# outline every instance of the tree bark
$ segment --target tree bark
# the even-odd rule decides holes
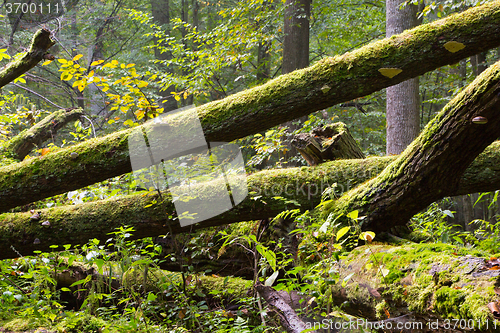
[[[420,131],[419,104],[419,78],[414,78],[390,87],[386,89],[386,152],[388,155],[393,154],[400,154],[418,135]],[[417,26],[420,22],[417,18],[418,10],[418,6],[408,3],[404,8],[400,8],[404,1],[400,0],[386,0],[386,36],[390,37]]]
[[[320,164],[326,161],[341,159],[353,159],[365,157],[362,151],[350,133],[347,127],[344,123],[340,122],[312,129],[311,133],[303,133],[296,135],[291,142],[292,146],[296,148],[307,162],[311,166]]]
[[[29,129],[25,130],[13,138],[9,140],[7,145],[0,151],[5,156],[21,161],[36,147],[38,147],[44,142],[56,134],[58,130],[65,126],[68,122],[79,119],[83,114],[83,109],[67,109],[57,111],[48,116],[38,123]]]
[[[169,233],[182,233],[213,226],[273,217],[285,210],[297,208],[295,203],[274,199],[278,195],[290,200],[295,200],[302,209],[312,209],[321,201],[321,194],[325,188],[336,183],[336,195],[339,195],[376,176],[392,162],[396,160],[398,156],[389,156],[352,160],[342,160],[329,162],[313,167],[307,167],[261,171],[247,178],[248,192],[255,192],[231,210],[197,224],[182,229],[175,217],[175,211],[170,195],[164,192],[161,199],[156,195],[134,195],[75,205],[39,210],[39,218],[32,220],[33,213],[6,213],[0,215],[0,259],[11,258],[19,256],[11,247],[26,256],[34,250],[48,250],[51,244],[85,244],[90,238],[109,239],[108,233],[123,225],[132,225],[136,230],[133,237],[138,238],[162,235]],[[500,142],[495,142],[481,153],[461,177],[458,188],[453,189],[447,188],[441,193],[442,197],[478,192],[492,191],[500,188]],[[212,192],[208,192],[206,196],[207,200],[205,204],[209,206]],[[50,225],[41,225],[48,220]],[[425,204],[421,204],[421,209],[425,208]],[[167,219],[170,214],[174,219]]]
[[[170,0],[150,0],[154,22],[168,32],[171,30],[170,23]],[[178,108],[178,104],[172,94],[175,90],[175,86],[167,86],[164,90],[160,89],[158,93],[161,97],[161,105],[166,112],[174,110]],[[159,60],[170,60],[172,56],[171,52],[163,52],[158,48],[154,48],[155,58]],[[158,65],[158,69],[163,72],[172,73],[173,69],[163,65]],[[154,43],[159,44],[158,38],[154,37]]]
[[[282,325],[288,333],[299,333],[306,330],[306,325],[297,315],[295,311],[280,295],[280,294],[271,287],[262,285],[262,283],[258,282],[256,283],[255,288],[259,293],[266,301],[270,305],[277,310],[281,321]],[[315,331],[308,331],[313,333],[317,331]]]
[[[207,142],[227,142],[262,131],[282,123],[327,107],[363,96],[445,65],[455,63],[461,59],[500,45],[500,2],[492,2],[408,31],[402,34],[370,44],[356,51],[332,58],[323,59],[311,67],[284,75],[263,85],[196,108]],[[129,156],[127,140],[132,130],[126,130],[99,138],[38,158],[0,169],[0,212],[11,208],[89,185],[132,171]],[[462,42],[467,47],[453,54],[443,46],[448,41]],[[389,66],[399,68],[403,71],[391,79],[383,75],[378,70]],[[79,155],[77,159],[70,159],[71,152]]]
[[[417,139],[392,163],[380,175],[369,182],[345,194],[330,207],[330,211],[337,215],[344,215],[354,210],[360,210],[359,214],[367,217],[362,223],[362,229],[378,232],[386,230],[391,226],[403,225],[416,213],[431,203],[443,197],[443,193],[455,192],[460,183],[460,178],[471,162],[492,142],[500,136],[500,61],[485,71],[447,105],[426,127]],[[487,119],[487,123],[476,122],[482,118]]]
[[[283,53],[282,73],[286,74],[298,69],[304,68],[309,65],[309,21],[311,0],[287,0],[285,4],[284,18],[284,30]]]

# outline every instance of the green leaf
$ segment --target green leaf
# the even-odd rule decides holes
[[[450,217],[450,218],[454,218],[454,214],[449,210],[444,210],[443,213],[444,214]]]
[[[81,284],[85,284],[87,283],[91,280],[92,276],[93,275],[89,275],[84,279],[82,279],[70,285],[70,287],[76,286]]]
[[[354,210],[356,211],[353,211],[347,214],[347,217],[351,219],[356,220],[358,217],[358,210]]]
[[[340,229],[337,233],[336,238],[337,241],[341,238],[349,231],[351,227],[349,226],[345,227],[344,227]]]
[[[383,277],[386,277],[389,273],[390,271],[388,269],[380,267],[379,270]]]
[[[147,297],[147,302],[151,302],[157,299],[157,295],[156,295],[153,293],[149,293]]]

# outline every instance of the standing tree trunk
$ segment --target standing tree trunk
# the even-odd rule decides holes
[[[152,14],[154,22],[159,26],[163,26],[166,31],[170,31],[170,5],[169,0],[151,0]],[[161,100],[159,104],[163,107],[165,112],[171,111],[178,108],[177,102],[171,93],[175,91],[175,86],[168,86],[165,90],[159,89],[161,90],[157,93],[161,96]],[[156,60],[168,60],[172,58],[172,54],[169,52],[161,52],[161,50],[157,48],[154,48],[155,56]],[[163,65],[158,65],[160,71],[167,72],[172,72],[172,69],[167,67]],[[157,44],[159,43],[158,38],[154,37],[154,43]]]
[[[287,0],[285,4],[284,21],[284,33],[283,52],[282,73],[286,74],[298,69],[304,68],[309,65],[309,21],[311,0]],[[299,152],[288,142],[287,146],[288,150],[284,159],[288,160]],[[291,132],[300,127],[300,125],[295,125],[294,121],[290,121],[285,124]],[[298,121],[303,122],[307,120],[309,116],[304,116],[297,119]]]
[[[297,69],[306,68],[309,64],[309,21],[311,0],[287,0],[285,6],[283,54],[282,73],[285,74],[289,73]]]
[[[420,130],[419,107],[419,78],[414,78],[393,86],[386,89],[386,119],[387,123],[386,146],[386,154],[399,154],[417,137]],[[399,0],[386,0],[386,37],[401,33],[405,30],[415,27],[419,24],[417,17],[418,7],[408,3],[404,8],[400,9],[401,4],[405,1]]]

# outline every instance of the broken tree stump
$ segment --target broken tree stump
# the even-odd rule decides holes
[[[336,123],[314,128],[310,133],[302,133],[295,136],[291,143],[300,153],[310,166],[321,164],[326,161],[341,159],[352,159],[365,158],[364,154],[350,133],[346,125],[340,121]]]

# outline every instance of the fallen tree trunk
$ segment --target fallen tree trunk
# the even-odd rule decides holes
[[[327,107],[363,96],[448,64],[453,64],[464,58],[500,45],[500,1],[495,1],[440,20],[370,44],[355,51],[331,58],[323,59],[311,67],[284,75],[263,85],[196,108],[207,142],[227,142],[246,136]],[[132,171],[129,156],[128,137],[133,130],[125,130],[105,137],[96,139],[38,158],[0,169],[0,211],[6,211],[11,208],[79,188]],[[397,76],[388,75],[385,71],[388,67],[402,70]],[[453,41],[465,47],[459,50],[448,48]],[[77,154],[78,158],[69,158],[73,154]]]
[[[22,161],[29,152],[36,147],[38,147],[44,142],[56,134],[58,130],[65,126],[69,122],[80,118],[83,114],[83,109],[68,109],[54,112],[32,127],[22,132],[13,138],[9,140],[7,144],[0,151],[0,153],[7,157]]]
[[[481,74],[465,89],[452,100],[445,107],[425,128],[409,147],[377,177],[345,194],[326,209],[327,213],[332,213],[340,217],[358,209],[360,216],[366,216],[362,223],[362,229],[378,232],[385,231],[394,226],[406,224],[412,216],[433,202],[443,197],[445,193],[453,192],[459,187],[461,177],[469,165],[488,145],[500,136],[500,61]]]
[[[0,88],[6,85],[34,67],[43,59],[48,59],[53,60],[54,56],[47,53],[49,48],[52,47],[55,43],[50,37],[50,31],[46,29],[39,29],[34,35],[29,50],[19,59],[8,64],[5,68],[0,71]]]
[[[163,193],[161,200],[157,195],[134,195],[75,205],[40,210],[38,218],[34,219],[32,213],[8,213],[0,214],[0,259],[11,258],[19,256],[11,246],[23,255],[28,255],[34,250],[48,250],[51,244],[83,244],[92,238],[107,240],[109,232],[123,225],[131,225],[135,227],[134,237],[139,238],[162,235],[170,232],[177,233],[214,226],[273,217],[284,210],[297,208],[293,203],[273,198],[279,195],[290,200],[294,200],[304,209],[312,209],[320,202],[322,190],[336,183],[337,196],[376,176],[398,156],[388,156],[353,160],[342,160],[329,162],[313,167],[268,170],[251,175],[247,178],[249,195],[246,199],[231,210],[192,226],[181,228],[175,217],[175,208],[168,193]],[[492,191],[500,188],[500,142],[495,142],[481,153],[462,176],[458,187],[452,190],[448,188],[440,194],[444,197],[484,191]],[[205,194],[209,206],[211,193]],[[41,225],[47,220],[51,225]],[[167,219],[170,214],[175,219]]]

